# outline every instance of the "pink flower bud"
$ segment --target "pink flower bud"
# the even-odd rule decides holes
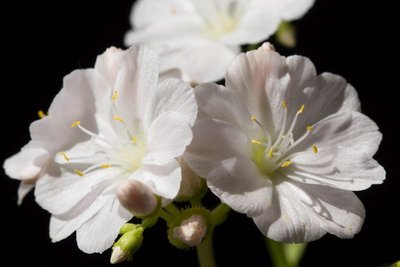
[[[139,181],[129,180],[125,180],[118,185],[117,192],[117,196],[122,206],[124,207],[132,213],[136,215],[142,216],[146,216],[152,213],[156,209],[158,202],[156,197],[148,186]]]
[[[189,218],[183,221],[180,226],[173,229],[173,237],[179,240],[185,244],[189,246],[195,246],[199,245],[202,241],[207,232],[207,226],[206,221],[203,216],[199,215],[194,215]]]

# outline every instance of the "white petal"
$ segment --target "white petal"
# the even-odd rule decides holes
[[[249,135],[253,132],[257,132],[259,128],[251,119],[251,115],[248,109],[243,104],[236,94],[222,86],[211,83],[203,84],[198,86],[194,89],[196,97],[200,110],[207,114],[212,118],[216,120],[220,120],[230,124],[235,127],[241,129]]]
[[[307,242],[315,240],[321,237],[327,232],[334,234],[342,238],[351,238],[360,230],[365,216],[365,211],[362,204],[354,193],[322,186],[310,185],[303,187],[299,184],[285,182],[278,184],[275,193],[279,195],[274,197],[273,209],[254,219],[256,224],[263,234],[275,240],[283,242]]]
[[[294,130],[294,135],[296,139],[305,131],[306,127],[314,124],[324,118],[332,114],[339,112],[346,112],[358,110],[360,106],[357,95],[353,87],[347,84],[346,80],[340,76],[328,73],[324,73],[315,77],[306,76],[303,78],[309,78],[309,80],[300,79],[302,80],[293,79],[291,90],[287,90],[284,98],[287,103],[288,109],[288,122],[292,122],[293,118],[303,104],[305,107],[304,112],[301,114]],[[302,73],[301,65],[293,66],[294,60],[289,63],[290,69],[290,76],[299,76],[293,72],[298,72]]]
[[[140,29],[157,22],[162,21],[168,20],[172,20],[176,19],[176,17],[193,15],[193,6],[191,1],[181,0],[140,0],[135,3],[132,9],[130,19],[132,26],[136,29]]]
[[[223,77],[229,64],[233,61],[235,57],[239,52],[240,46],[234,46],[228,47],[216,41],[205,38],[185,43],[178,42],[164,50],[160,55],[161,63],[160,69],[164,70],[176,67],[184,71],[194,82],[199,83],[221,80]],[[213,68],[209,68],[211,64]]]
[[[271,206],[272,192],[272,185],[270,181],[259,173],[256,166],[249,160],[245,158],[231,158],[221,162],[214,170],[210,172],[206,178],[210,189],[215,194],[225,203],[238,212],[244,213],[251,217],[259,215],[266,211]]]
[[[175,198],[179,191],[181,182],[181,170],[177,161],[174,159],[169,162],[161,166],[151,165],[145,165],[132,174],[130,178],[141,181],[152,189],[154,193],[165,198],[170,199]]]
[[[251,151],[248,138],[242,131],[228,124],[221,121],[205,120],[198,120],[193,129],[193,133],[194,135],[193,140],[184,155],[185,159],[191,168],[202,177],[206,177],[210,171],[214,169],[221,161],[234,157],[242,156],[247,157],[251,157]]]
[[[233,30],[221,37],[221,42],[228,44],[249,44],[258,43],[269,38],[277,29],[281,20],[280,14],[276,11],[274,5],[269,1],[249,1],[230,1],[237,5],[236,9],[238,14],[236,20],[237,24]]]
[[[290,160],[294,163],[292,170],[287,172],[286,176],[296,181],[309,184],[316,184],[329,186],[341,189],[354,191],[367,189],[373,184],[381,184],[385,178],[385,170],[378,163],[365,153],[341,147],[335,148],[321,149],[315,154],[311,152],[307,154],[303,154]]]
[[[160,84],[151,101],[148,106],[144,121],[144,128],[146,129],[150,126],[151,122],[164,112],[168,112],[170,111],[177,112],[186,120],[189,125],[193,125],[197,115],[197,105],[193,90],[193,88],[188,84],[184,82],[174,79],[167,79]]]
[[[148,130],[146,142],[147,153],[142,160],[142,164],[151,164],[162,165],[169,162],[173,159],[182,155],[186,148],[191,142],[193,135],[189,124],[186,120],[186,118],[179,113],[170,111],[172,112],[165,112],[160,115],[153,121]]]
[[[289,21],[298,19],[302,17],[313,5],[315,1],[316,0],[275,0],[273,4],[283,19]]]
[[[49,109],[49,115],[42,119],[31,123],[30,130],[32,139],[51,153],[66,149],[77,142],[88,139],[88,136],[78,129],[70,127],[71,123],[79,120],[84,127],[96,132],[94,115],[96,110],[95,105],[93,88],[99,87],[101,77],[95,70],[79,70],[71,73],[64,78],[64,87],[57,95],[54,99]]]
[[[49,232],[52,242],[57,242],[66,238],[69,236],[88,220],[90,219],[101,210],[106,203],[109,197],[105,196],[101,196],[97,198],[95,202],[84,210],[83,210],[74,217],[67,219],[62,217],[58,217],[54,215],[51,217],[50,222]]]
[[[114,47],[110,47],[102,54],[97,57],[96,62],[94,67],[105,79],[108,83],[108,85],[112,88],[114,85],[119,71],[123,65],[127,53],[123,50]]]
[[[132,214],[125,210],[119,203],[115,196],[109,196],[106,203],[98,213],[78,228],[77,233],[77,240],[78,246],[84,253],[101,253],[110,248],[118,234],[121,226],[132,218]]]
[[[118,95],[114,102],[116,108],[118,112],[118,116],[122,118],[127,123],[128,129],[131,133],[135,133],[137,130],[137,121],[142,118],[145,108],[157,85],[158,79],[158,61],[157,57],[153,51],[144,46],[139,45],[135,45],[126,51],[116,78],[115,84],[113,89],[118,91]],[[111,97],[113,92],[110,92],[108,103],[111,103]]]
[[[35,185],[33,184],[28,184],[21,182],[18,189],[18,197],[17,204],[20,205],[21,205],[23,200],[28,193],[33,189]]]
[[[12,178],[20,180],[26,180],[33,179],[38,176],[46,164],[50,157],[49,152],[43,148],[36,146],[32,141],[20,150],[21,151],[16,154],[5,160],[3,167],[7,175]]]
[[[282,106],[284,100],[284,93],[288,86],[290,79],[287,66],[284,58],[274,51],[261,47],[258,50],[239,55],[228,68],[226,75],[226,89],[235,91],[248,108],[253,115],[260,121],[263,126],[271,131],[280,129],[281,121],[283,117]]]
[[[316,145],[318,148],[325,149],[335,149],[340,147],[347,148],[363,153],[371,157],[376,153],[382,138],[382,136],[376,124],[366,116],[358,112],[349,112],[347,113],[341,113],[332,115],[315,124],[310,134],[295,150],[298,151],[307,151],[312,145]]]
[[[97,196],[101,194],[106,188],[116,182],[112,179],[119,176],[112,167],[107,169],[102,169],[99,171],[93,171],[82,177],[74,173],[63,172],[60,177],[53,177],[46,175],[41,178],[37,183],[35,191],[36,200],[40,206],[55,215],[62,216],[69,219],[75,216],[83,211],[95,201]]]

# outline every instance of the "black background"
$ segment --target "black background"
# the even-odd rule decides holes
[[[357,88],[362,104],[363,112],[377,122],[384,136],[380,149],[375,158],[387,169],[387,180],[381,185],[374,186],[368,190],[357,193],[366,207],[367,215],[362,231],[353,240],[344,240],[328,235],[310,244],[302,262],[302,266],[378,266],[400,259],[399,201],[400,197],[399,166],[399,104],[395,93],[398,89],[398,51],[395,39],[399,34],[394,1],[375,1],[317,0],[316,4],[305,17],[295,23],[298,29],[298,46],[294,49],[285,49],[277,45],[277,50],[286,55],[299,54],[310,57],[320,72],[327,71],[342,75]],[[129,13],[133,1],[122,0],[118,1],[58,1],[14,1],[9,7],[3,6],[1,64],[3,68],[1,78],[2,86],[1,99],[2,117],[1,160],[13,154],[29,140],[28,124],[36,119],[38,109],[47,109],[52,99],[61,87],[63,77],[74,69],[92,67],[97,56],[110,46],[123,47],[123,35],[129,28]],[[18,182],[8,179],[3,172],[0,179],[1,242],[3,247],[0,251],[2,266],[7,266],[6,259],[16,266],[109,266],[110,250],[102,254],[88,255],[78,250],[74,236],[53,245],[48,236],[49,215],[35,204],[33,194],[28,195],[21,207],[16,207],[16,193]],[[251,220],[242,215],[231,213],[227,222],[215,232],[215,250],[219,266],[271,266],[268,255],[264,248],[263,240]],[[165,226],[161,223],[156,227],[146,231],[144,244],[131,263],[124,263],[119,266],[197,266],[195,251],[179,251],[168,244],[165,233]]]

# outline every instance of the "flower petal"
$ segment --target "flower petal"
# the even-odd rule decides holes
[[[189,125],[193,125],[197,115],[197,105],[193,90],[190,85],[182,81],[175,79],[167,79],[160,84],[152,99],[148,106],[144,121],[143,122],[145,130],[150,126],[151,122],[164,112],[168,112],[170,111],[177,112],[186,120]]]
[[[77,231],[77,239],[78,247],[83,251],[87,253],[101,253],[110,248],[118,234],[121,226],[132,218],[132,214],[130,213],[122,207],[114,195],[108,196],[108,200],[99,212],[79,227]]]
[[[321,237],[327,232],[334,234],[342,238],[349,238],[353,237],[355,233],[358,233],[362,225],[365,215],[364,207],[354,193],[322,186],[312,185],[302,186],[296,183],[283,182],[277,185],[277,190],[272,209],[260,216],[253,218],[256,224],[263,234],[277,241],[288,243],[291,242],[307,242],[315,240]]]
[[[246,135],[240,130],[228,124],[221,121],[205,120],[198,120],[193,129],[193,134],[194,134],[192,142],[185,152],[184,157],[191,168],[202,177],[206,177],[210,171],[211,171],[222,161],[233,157],[246,156],[251,157],[251,151],[249,147],[249,141]]]
[[[209,83],[197,86],[194,91],[195,91],[196,99],[199,105],[200,110],[216,120],[220,120],[230,124],[242,130],[250,135],[251,134],[259,129],[257,125],[251,120],[251,114],[247,108],[233,92],[220,85]]]
[[[275,0],[273,5],[274,5],[277,10],[281,15],[282,18],[287,21],[295,20],[301,18],[313,5],[315,1],[316,0]]]
[[[138,180],[142,182],[151,188],[155,194],[168,199],[172,199],[175,198],[179,191],[181,182],[181,171],[180,167],[178,163],[174,158],[171,161],[161,166],[151,165],[145,165],[141,168],[131,175],[130,179]]]
[[[284,93],[288,86],[290,78],[285,60],[286,59],[270,49],[265,45],[257,50],[242,54],[237,57],[229,67],[226,74],[226,89],[235,91],[248,108],[252,115],[256,116],[263,126],[271,131],[279,131],[283,117],[282,106],[284,99]]]
[[[162,165],[169,162],[173,159],[182,155],[186,148],[191,142],[193,135],[189,124],[184,116],[177,112],[170,111],[163,113],[156,118],[149,127],[146,142],[147,153],[142,160],[142,164],[149,164]]]
[[[380,133],[377,125],[370,119],[366,116],[358,112],[350,112],[346,113],[338,113],[325,118],[313,126],[313,128],[310,134],[299,146],[295,148],[295,151],[307,151],[312,145],[316,145],[318,148],[325,149],[334,149],[339,147],[353,149],[351,150],[361,152],[371,157],[376,153],[382,138],[382,134]]]
[[[31,137],[40,146],[53,153],[66,149],[77,142],[87,140],[88,136],[78,129],[70,127],[71,123],[79,120],[86,128],[92,131],[96,132],[96,126],[94,116],[96,112],[94,101],[94,88],[101,87],[101,77],[95,70],[79,70],[71,73],[64,78],[64,86],[54,99],[49,109],[49,115],[40,120],[33,122],[30,127]]]
[[[273,2],[269,1],[240,1],[236,0],[234,1],[230,0],[232,5],[227,7],[236,6],[236,24],[234,29],[221,37],[221,42],[228,44],[251,44],[258,43],[269,38],[278,28],[281,20],[280,14],[277,12]]]
[[[34,188],[35,184],[29,184],[22,182],[21,182],[18,189],[18,196],[17,205],[21,205],[23,200],[30,191]]]
[[[43,148],[36,146],[32,141],[20,150],[21,151],[16,154],[5,160],[3,167],[7,175],[12,178],[20,180],[28,180],[33,179],[38,176],[46,164],[50,157],[50,153]]]
[[[267,210],[271,206],[272,192],[272,185],[270,181],[259,173],[256,166],[249,160],[245,158],[231,158],[221,162],[214,170],[210,172],[206,178],[208,182],[208,185],[212,192],[233,209],[239,212],[244,213],[251,217],[259,215]]]
[[[52,177],[48,175],[43,176],[37,183],[35,194],[36,200],[40,206],[50,212],[51,214],[56,215],[65,219],[70,219],[76,216],[92,204],[101,193],[111,184],[115,183],[114,178],[119,176],[112,167],[107,169],[101,169],[101,171],[93,171],[82,177],[74,173],[63,172],[60,177]]]
[[[127,123],[130,132],[135,132],[135,128],[137,120],[143,118],[147,106],[157,87],[158,79],[158,67],[159,63],[156,54],[148,48],[142,45],[135,45],[128,49],[125,53],[124,59],[117,75],[114,89],[118,90],[118,97],[113,101],[118,111],[118,115]]]

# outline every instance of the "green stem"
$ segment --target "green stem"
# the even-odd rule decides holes
[[[179,208],[173,203],[171,203],[165,207],[164,208],[165,210],[173,216],[178,216],[181,212]]]
[[[227,215],[230,210],[229,206],[224,203],[220,203],[217,207],[212,210],[211,214],[214,225],[218,225],[224,222],[227,216]]]
[[[267,245],[272,262],[274,267],[298,267],[307,245],[307,243],[291,244],[285,244],[269,239],[265,237],[265,241]]]
[[[161,208],[159,216],[163,219],[168,223],[172,222],[173,218],[169,213],[162,209]]]
[[[196,248],[199,265],[199,267],[216,267],[216,263],[215,260],[213,247],[212,240],[213,233],[211,232]]]
[[[288,263],[287,263],[283,248],[281,244],[273,240],[266,238],[265,239],[271,258],[274,267],[289,267]]]
[[[194,199],[190,200],[190,203],[192,207],[198,207],[202,206],[202,203],[200,199]]]

